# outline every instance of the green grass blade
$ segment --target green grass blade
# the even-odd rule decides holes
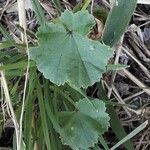
[[[22,55],[18,53],[19,54],[14,54],[16,53],[9,55],[9,58],[5,60],[5,57],[3,61],[2,60],[3,64],[10,64],[19,63],[21,60],[21,62],[25,60],[26,62],[26,58]]]
[[[11,64],[7,64],[2,66],[0,66],[0,70],[7,70],[20,69],[25,69],[27,66],[27,61],[22,61],[15,63]],[[30,67],[35,67],[35,64],[32,60],[30,63]]]
[[[41,123],[43,131],[45,142],[48,150],[51,150],[51,146],[50,142],[49,131],[47,120],[47,118],[45,110],[46,110],[45,107],[44,103],[44,99],[42,91],[40,81],[39,83],[38,75],[34,76],[38,79],[36,85],[36,89],[38,100],[40,111]]]
[[[107,144],[102,135],[100,135],[99,138],[100,143],[102,144],[105,149],[105,150],[109,150],[109,148]]]
[[[20,81],[22,78],[23,77],[19,77],[14,85],[12,85],[10,92],[10,93],[13,97],[17,92],[18,88],[18,85]]]
[[[92,0],[85,0],[83,6],[81,10],[86,10],[89,5],[91,1]]]
[[[5,42],[0,42],[0,51],[2,49],[9,48],[15,45],[16,44],[12,44],[12,42],[8,41],[3,41]]]
[[[113,106],[109,105],[107,105],[107,112],[109,115],[111,119],[110,120],[110,125],[113,131],[116,135],[119,140],[123,139],[126,135],[127,137],[127,134],[124,130],[123,126],[122,126],[119,118]],[[105,91],[104,91],[102,86],[101,83],[98,85],[99,94],[100,92],[101,94],[99,98],[102,99],[104,99],[109,101],[109,99],[108,99]],[[127,141],[123,144],[127,150],[134,150],[134,148],[133,143],[129,140]]]
[[[0,49],[4,48],[2,47],[7,48],[13,46],[14,46],[19,49],[21,48],[25,48],[26,46],[22,44],[18,44],[14,41],[12,35],[11,37],[9,33],[1,23],[0,21],[0,30],[3,35],[7,41],[7,43],[5,42],[0,43]]]
[[[148,120],[143,123],[129,134],[121,140],[115,145],[109,150],[115,150],[117,148],[125,142],[133,137],[145,128],[148,124]]]
[[[62,150],[62,146],[59,136],[55,131],[50,121],[50,131],[51,135],[50,133],[50,139],[52,142],[51,141],[52,149],[52,150],[56,150],[54,149],[58,150]]]
[[[26,144],[26,150],[32,150],[33,148],[32,131],[32,124],[33,104],[35,97],[33,94],[33,90],[34,90],[36,84],[34,83],[36,83],[34,79],[35,75],[35,70],[33,70],[30,75],[29,83],[29,87],[27,95],[27,99],[25,107],[25,111],[26,109],[25,114],[24,129],[24,136]]]
[[[111,48],[114,44],[118,43],[117,42],[120,38],[124,32],[129,22],[134,11],[136,6],[137,0],[115,0],[114,3],[113,7],[110,11],[107,19],[104,31],[102,39],[105,44],[111,46]]]
[[[40,25],[45,25],[46,20],[45,17],[44,12],[41,7],[39,0],[31,0],[32,4],[34,10]]]
[[[57,149],[59,150],[63,149],[61,148],[61,144],[59,140],[58,135],[56,135],[56,131],[57,132],[61,135],[62,133],[63,135],[62,130],[59,124],[58,123],[56,118],[53,113],[51,109],[52,109],[48,101],[49,100],[45,100],[45,105],[47,113],[48,116],[52,124],[54,129],[55,129],[55,134],[57,137],[56,136],[55,141],[57,144]]]
[[[25,124],[24,128],[25,126],[24,132],[24,136],[26,145],[26,149],[28,150],[32,150],[33,149],[32,144],[33,144],[32,135],[32,112],[33,106],[34,96],[30,93],[28,97],[28,100],[26,108],[25,117],[25,121],[24,126]]]
[[[61,142],[59,138],[57,133],[55,131],[52,124],[51,120],[47,120],[49,121],[49,123],[50,137],[52,150],[59,150],[63,149],[61,147]],[[54,95],[56,94],[56,97],[55,95],[52,99],[52,101],[50,95],[49,84],[48,80],[46,80],[44,79],[45,82],[44,87],[44,97],[45,101],[49,102],[48,101],[48,100],[51,101],[51,106],[51,107],[55,107],[53,108],[55,115],[58,111],[57,106],[57,102],[56,98],[57,100],[57,94],[58,93],[54,93]]]
[[[54,4],[59,14],[60,13],[61,13],[62,8],[61,5],[61,1],[59,0],[52,0],[52,1]]]
[[[14,70],[6,71],[5,73],[7,77],[14,78],[15,75],[15,77],[19,76],[23,76],[24,74],[24,70],[20,70],[22,69],[18,70]]]
[[[43,150],[44,140],[43,130],[41,126],[39,126],[37,127],[35,132],[37,132],[36,138],[37,137],[36,143],[38,148],[38,150]]]
[[[3,35],[5,38],[7,40],[11,42],[13,41],[12,38],[9,33],[2,24],[0,21],[0,30]]]
[[[45,105],[47,114],[49,118],[52,123],[55,130],[59,133],[61,133],[61,128],[58,123],[55,116],[54,115],[51,107],[48,101],[49,100],[45,100]]]
[[[114,107],[109,105],[107,108],[107,111],[111,119],[110,120],[110,125],[112,129],[116,135],[119,140],[120,140],[126,136],[127,136],[126,132],[125,132],[123,127],[122,126],[119,118],[114,108]],[[134,147],[131,141],[128,140],[128,141],[124,143],[124,147],[125,146],[127,150],[134,150]]]
[[[18,44],[14,41],[13,40],[11,41],[6,41],[0,42],[0,50],[7,48],[14,47],[20,48],[24,49],[25,47],[25,45],[23,44]]]
[[[52,124],[48,118],[48,121],[50,133],[51,146],[52,150],[55,149],[57,149],[57,144],[55,140],[54,131],[53,133],[53,128]],[[49,92],[49,85],[47,80],[46,82],[43,78],[43,81],[45,81],[44,86],[44,97],[45,101],[50,100],[51,98],[48,96],[50,95]],[[55,97],[54,99],[55,95],[52,99],[52,105],[50,106],[53,107],[53,101],[55,101]]]

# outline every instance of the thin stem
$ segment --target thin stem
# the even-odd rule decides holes
[[[67,100],[77,109],[77,108],[74,101],[66,94],[58,88],[55,86],[50,86],[50,89],[56,92],[61,95]]]
[[[16,117],[15,114],[11,101],[11,98],[10,97],[8,88],[4,73],[3,71],[0,71],[1,77],[1,82],[3,89],[5,97],[5,100],[7,104],[8,110],[8,115],[10,112],[10,116],[14,124],[14,125],[16,136],[17,150],[20,150],[18,149],[19,147],[18,143],[19,139],[19,125]]]
[[[27,36],[26,29],[26,20],[25,9],[24,5],[25,7],[24,1],[20,0],[18,0],[18,8],[19,16],[20,26],[23,27],[24,31],[24,34],[22,34],[22,42],[26,44],[26,51],[28,59],[26,71],[25,76],[25,80],[23,92],[22,106],[21,111],[19,126],[20,126],[19,143],[19,149],[17,150],[21,150],[22,136],[22,125],[24,113],[25,104],[26,92],[28,80],[28,77],[30,65],[29,52],[29,48]]]

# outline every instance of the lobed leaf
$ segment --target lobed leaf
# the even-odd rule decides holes
[[[113,52],[108,46],[102,44],[97,41],[94,41],[88,38],[87,36],[91,29],[95,24],[94,17],[89,14],[88,11],[80,11],[74,14],[70,11],[66,10],[60,17],[60,22],[55,23],[48,23],[44,26],[40,27],[38,33],[37,31],[37,36],[39,40],[39,47],[30,48],[29,53],[31,59],[36,61],[37,66],[40,72],[42,72],[44,76],[52,82],[58,85],[62,85],[67,82],[71,85],[77,87],[77,88],[84,87],[86,88],[88,86],[99,80],[105,70],[105,67],[109,58],[112,56]]]
[[[109,124],[109,118],[106,112],[104,111],[106,110],[105,105],[103,102],[96,99],[92,101],[86,98],[83,99],[79,100],[79,102],[76,102],[76,106],[78,110],[77,112],[61,112],[60,119],[60,124],[62,128],[63,134],[61,134],[61,136],[62,142],[68,145],[74,149],[86,149],[90,147],[93,147],[96,142],[97,144],[99,135],[107,131]]]

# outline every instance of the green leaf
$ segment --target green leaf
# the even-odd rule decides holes
[[[82,87],[86,87],[94,83],[99,80],[103,72],[105,72],[105,67],[109,58],[113,55],[113,50],[107,46],[102,44],[97,41],[94,41],[88,38],[87,36],[91,29],[95,24],[94,17],[89,14],[88,11],[80,11],[74,14],[70,11],[66,10],[60,17],[60,22],[55,23],[47,23],[46,26],[41,26],[38,31],[37,36],[39,40],[39,46],[30,49],[29,51],[31,59],[36,61],[37,66],[40,72],[42,72],[45,77],[54,83],[58,85],[62,85],[67,82],[71,85],[77,87],[77,88]]]
[[[106,110],[105,105],[103,102],[96,99],[91,101],[89,99],[85,98],[80,100],[78,101],[80,102],[76,102],[76,106],[78,110],[76,113],[76,111],[72,112],[61,112],[60,119],[60,124],[62,128],[63,131],[61,135],[62,142],[68,145],[72,148],[76,150],[77,149],[86,149],[90,147],[93,147],[96,142],[97,144],[99,135],[107,131],[109,124],[109,119],[108,114],[104,111]]]
[[[110,12],[109,13],[106,23],[105,28],[102,39],[105,44],[112,46],[117,43],[120,38],[124,32],[129,22],[134,11],[136,6],[137,0],[114,0],[114,3],[112,8]]]

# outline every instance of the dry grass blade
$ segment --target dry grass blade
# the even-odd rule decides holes
[[[144,84],[139,80],[132,74],[126,69],[123,70],[123,71],[126,76],[136,84],[144,91],[149,95],[150,95],[150,89]]]
[[[116,50],[116,55],[115,59],[114,64],[118,64],[121,50],[122,45],[121,47],[124,37],[124,34],[121,38],[118,48]],[[116,77],[117,71],[115,71],[112,73],[111,80],[111,84],[110,82],[111,86],[109,90],[108,88],[108,95],[107,93],[108,97],[109,98],[110,98],[112,90],[112,86],[114,82]]]
[[[142,94],[146,92],[145,91],[141,91],[139,92],[138,92],[128,97],[123,99],[123,101],[127,101]]]
[[[3,71],[0,71],[1,78],[0,79],[1,79],[1,83],[5,97],[5,99],[7,106],[8,110],[8,114],[9,114],[13,122],[15,130],[16,136],[17,150],[18,150],[19,144],[18,146],[19,137],[19,133],[20,135],[19,130],[19,125],[14,111],[11,100],[9,93],[8,87],[7,84],[4,73]]]
[[[146,75],[150,80],[150,73],[148,69],[137,59],[126,49],[122,47],[122,50],[129,56],[139,65],[142,70]]]
[[[125,103],[122,99],[117,90],[114,86],[113,84],[110,88],[108,85],[106,82],[107,81],[103,81],[106,86],[106,87],[110,92],[110,89],[112,89],[114,97],[122,104],[126,104]],[[131,116],[131,115],[129,111],[128,112],[128,108],[129,107],[125,106],[123,108],[130,118]]]
[[[115,86],[113,84],[112,86],[113,94],[115,98],[119,101],[119,103],[127,105],[126,104],[125,102],[124,99],[122,99]],[[141,110],[135,110],[130,108],[126,106],[123,106],[123,108],[129,117],[131,117],[131,113],[129,112],[132,112],[136,114],[136,115],[140,115],[141,114]],[[109,91],[110,88],[106,82],[104,80],[104,83]],[[143,92],[143,91],[142,90],[142,92]]]

